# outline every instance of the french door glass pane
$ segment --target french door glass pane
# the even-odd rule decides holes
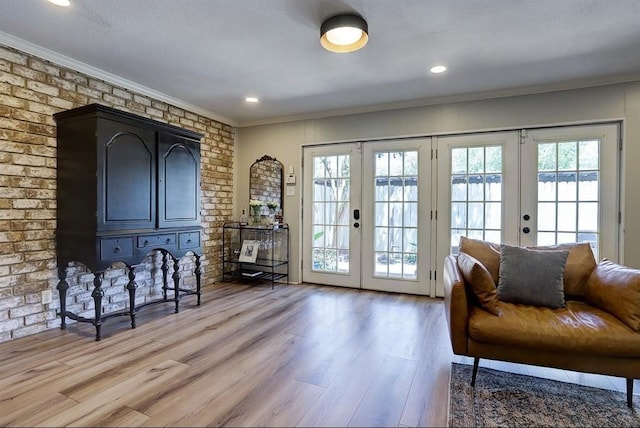
[[[313,180],[312,225],[313,229],[312,246],[313,261],[312,266],[312,271],[349,273],[349,261],[350,257],[349,246],[350,185],[349,172],[349,155],[333,155],[331,156],[313,156]]]
[[[571,242],[589,242],[597,260],[598,254],[599,181],[599,141],[595,140],[558,141],[538,143],[537,149],[538,163],[538,193],[537,202],[538,206],[537,245],[548,245]]]
[[[418,253],[418,235],[417,231],[418,217],[418,151],[395,151],[393,152],[376,152],[374,156],[375,160],[375,175],[373,181],[375,188],[374,253],[374,277],[414,280],[417,278]]]
[[[503,160],[502,146],[477,146],[451,148],[451,252],[457,254],[460,236],[465,236],[499,243],[501,239],[503,201]]]

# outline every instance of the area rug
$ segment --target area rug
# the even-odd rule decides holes
[[[552,380],[504,372],[480,367],[477,374],[475,389],[470,386],[472,371],[472,365],[452,363],[449,397],[449,426],[458,427],[518,426],[585,427],[640,427],[640,407],[636,402],[640,401],[640,397],[634,396],[634,408],[630,409],[626,403],[626,393],[584,386]]]

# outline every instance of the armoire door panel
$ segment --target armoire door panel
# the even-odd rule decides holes
[[[118,122],[106,121],[100,128],[100,140],[102,144],[103,180],[103,198],[104,204],[98,214],[98,224],[99,230],[113,230],[137,228],[152,228],[156,226],[156,190],[155,133],[149,130],[133,127]]]
[[[200,221],[200,162],[199,143],[172,135],[160,134],[159,139],[159,217],[159,227],[177,227],[197,225]]]

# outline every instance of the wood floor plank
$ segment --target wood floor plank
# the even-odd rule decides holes
[[[328,427],[347,426],[380,368],[386,356],[370,350],[364,350],[357,355],[352,364],[345,365],[335,378],[333,382],[328,386],[315,404],[307,410],[304,416],[297,425],[301,427],[315,427],[319,426]]]
[[[387,356],[383,362],[381,367],[349,423],[349,426],[361,427],[366,426],[398,426],[417,367],[417,361]]]
[[[442,299],[307,284],[297,285],[243,284],[222,283],[204,288],[201,307],[189,298],[182,301],[180,313],[174,315],[172,303],[150,306],[137,314],[138,327],[132,330],[127,316],[109,319],[103,327],[103,341],[94,341],[95,327],[84,323],[71,323],[65,331],[55,329],[0,344],[0,426],[350,426],[443,426],[447,424],[448,388],[451,361],[472,364],[472,359],[452,355]],[[622,379],[482,360],[481,365],[511,372],[537,375],[620,390],[627,386]]]
[[[137,398],[145,396],[160,387],[173,378],[183,375],[191,368],[187,365],[174,361],[168,360],[139,373],[114,386],[101,390],[91,397],[66,410],[55,415],[48,419],[46,424],[53,426],[97,426],[100,421],[106,426],[113,426],[111,416],[116,421],[121,417],[120,411]],[[148,419],[144,418],[143,422]]]

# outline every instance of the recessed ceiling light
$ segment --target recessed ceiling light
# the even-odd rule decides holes
[[[47,0],[50,2],[56,5],[61,6],[70,6],[70,0]]]
[[[437,65],[430,68],[430,71],[435,74],[441,73],[447,70],[447,67],[443,65]]]
[[[248,103],[258,103],[259,101],[260,100],[256,97],[246,97],[245,100]]]

